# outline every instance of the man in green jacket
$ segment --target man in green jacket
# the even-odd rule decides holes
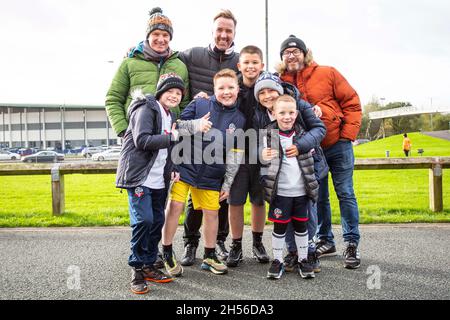
[[[168,17],[162,14],[161,8],[157,7],[151,10],[146,35],[146,40],[140,43],[132,52],[129,57],[124,59],[114,77],[107,93],[105,105],[109,120],[115,132],[119,137],[123,136],[128,126],[128,118],[127,111],[132,99],[132,94],[134,90],[141,89],[144,94],[155,94],[158,80],[161,74],[172,73],[178,74],[183,80],[188,91],[188,71],[185,64],[178,57],[178,52],[170,50],[169,43],[172,40],[173,32],[172,24]],[[188,94],[187,94],[179,106],[183,107],[188,104],[189,100]],[[175,113],[179,113],[179,110],[174,110]]]

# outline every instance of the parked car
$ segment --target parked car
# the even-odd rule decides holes
[[[120,156],[121,149],[108,149],[108,150],[98,153],[97,153],[92,156],[92,160],[96,161],[113,160],[118,160]]]
[[[2,150],[4,151],[0,151],[0,160],[18,160],[22,157],[19,154],[10,152],[8,151]]]
[[[63,161],[64,159],[64,155],[53,151],[41,151],[34,154],[22,157],[22,161],[25,162],[31,163],[36,162],[52,162]]]
[[[353,142],[352,144],[354,145],[354,146],[370,142],[370,140],[368,139],[358,139],[354,141]]]
[[[94,154],[99,153],[104,151],[104,149],[100,147],[85,147],[82,151],[81,153],[85,158],[92,157]]]
[[[17,153],[21,155],[21,156],[25,156],[33,154],[33,150],[30,148],[20,148]]]

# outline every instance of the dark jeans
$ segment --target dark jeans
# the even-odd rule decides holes
[[[130,224],[132,229],[131,246],[131,254],[127,263],[132,267],[140,268],[144,265],[152,265],[155,263],[158,251],[158,244],[161,239],[162,235],[161,231],[165,221],[164,206],[167,195],[166,189],[152,189],[145,187],[127,189],[128,193],[130,220]]]
[[[354,159],[353,148],[350,141],[338,141],[337,143],[324,151],[325,156],[331,173],[334,187],[339,203],[343,236],[345,242],[354,242],[358,244],[360,239],[359,226],[359,212],[353,186],[353,179]],[[332,232],[331,215],[329,196],[328,176],[320,181],[318,207],[318,221],[319,229],[317,235],[319,239],[322,239],[334,244],[334,236]]]
[[[198,243],[201,236],[200,231],[199,232],[202,222],[203,213],[202,210],[194,210],[191,197],[189,197],[187,206],[185,211],[186,215],[184,222],[184,232],[183,237],[185,246],[189,243],[198,246]],[[229,233],[228,214],[228,207],[227,200],[223,200],[225,201],[220,202],[220,208],[218,213],[219,221],[218,230],[217,241],[225,241]]]

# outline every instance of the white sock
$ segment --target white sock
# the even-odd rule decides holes
[[[297,247],[298,259],[299,262],[304,259],[307,259],[308,247],[308,233],[307,231],[303,233],[301,233],[295,232],[295,242]]]
[[[279,260],[281,263],[283,260],[283,253],[285,242],[285,235],[287,234],[280,235],[273,232],[272,233],[272,247],[274,260]]]

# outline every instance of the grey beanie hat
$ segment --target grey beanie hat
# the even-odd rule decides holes
[[[269,88],[278,91],[279,95],[283,95],[284,91],[279,77],[269,72],[263,72],[256,81],[254,89],[254,94],[257,101],[259,102],[259,93],[262,89]]]

